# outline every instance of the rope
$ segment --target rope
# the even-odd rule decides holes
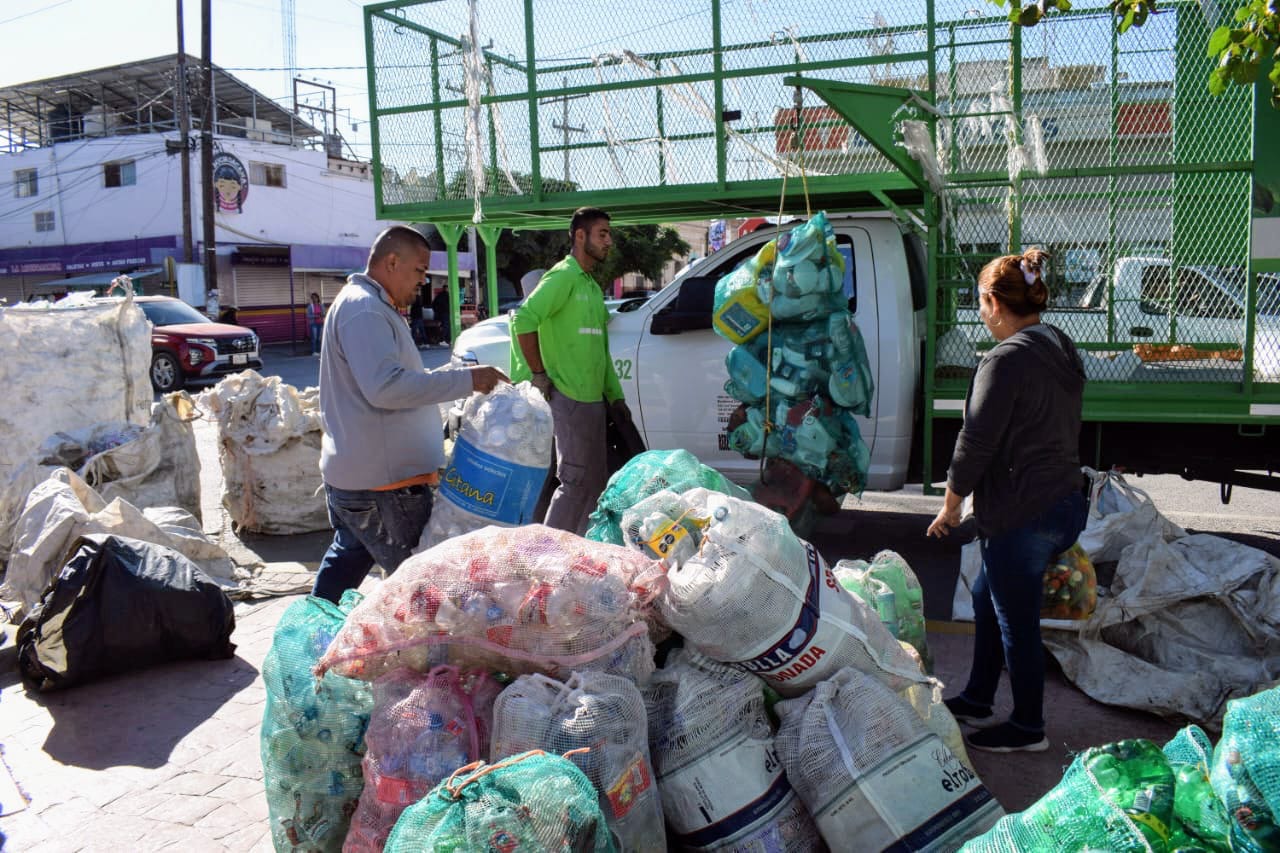
[[[447,792],[451,799],[456,800],[460,799],[462,790],[466,787],[478,781],[491,773],[503,768],[511,766],[533,757],[548,755],[544,750],[536,749],[506,759],[495,764],[485,766],[484,761],[476,761],[459,768],[451,775],[445,784],[442,793]],[[572,755],[589,753],[590,748],[584,747],[566,751],[561,757],[567,759]],[[479,770],[460,782],[456,782],[458,776],[475,770]]]
[[[768,311],[765,362],[766,377],[764,426],[759,468],[761,484],[765,482],[764,471],[767,459],[768,438],[774,427],[771,400],[773,313],[772,303],[776,297],[775,278],[770,275],[770,296],[767,307]],[[804,162],[804,146],[801,131],[801,120],[803,105],[802,88],[796,85],[793,97],[794,109],[791,125],[792,131],[787,152],[797,150],[798,144],[800,174],[802,181],[807,218],[813,218]],[[782,223],[785,207],[787,180],[789,168],[783,172],[774,242],[776,248],[781,237]],[[774,264],[776,268],[778,251],[775,247]]]

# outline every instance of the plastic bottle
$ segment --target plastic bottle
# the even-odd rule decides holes
[[[749,344],[734,347],[726,358],[726,365],[730,378],[724,387],[727,394],[741,402],[752,404],[762,401],[765,397],[766,379],[766,369],[762,360],[765,347],[765,338],[758,338]]]

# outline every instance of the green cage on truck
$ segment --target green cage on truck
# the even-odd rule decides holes
[[[579,205],[603,206],[618,224],[829,212],[851,222],[891,215],[903,237],[897,259],[872,258],[881,303],[887,286],[916,296],[877,336],[882,341],[877,396],[910,405],[910,441],[927,484],[943,478],[973,365],[991,342],[976,317],[973,281],[990,258],[1036,244],[1050,250],[1051,321],[1069,333],[1088,357],[1081,458],[1088,464],[1222,482],[1278,490],[1280,465],[1280,157],[1280,112],[1270,106],[1265,66],[1257,84],[1210,96],[1208,37],[1231,8],[1172,1],[1140,27],[1119,36],[1107,2],[1085,0],[1029,29],[1011,25],[994,5],[957,0],[829,3],[824,0],[710,0],[709,8],[662,2],[638,7],[627,0],[400,0],[364,8],[378,217],[435,224],[456,260],[457,241],[473,221],[486,250],[490,303],[497,304],[495,246],[502,228],[562,228]],[[681,299],[652,299],[634,325],[638,353],[648,335],[711,335],[696,317],[673,326],[659,317]],[[656,403],[640,420],[653,437],[678,435]],[[879,480],[892,488],[907,475],[903,452],[885,464],[903,469]],[[690,396],[687,406],[716,408],[718,401]],[[697,265],[699,273],[721,267],[714,254]]]

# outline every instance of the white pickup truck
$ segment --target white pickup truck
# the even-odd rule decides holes
[[[1172,289],[1168,259],[1131,257],[1120,259],[1112,269],[1113,284],[1097,283],[1086,296],[1085,307],[1055,307],[1048,318],[1094,354],[1085,365],[1092,380],[1086,390],[1080,459],[1101,470],[1117,464],[1133,472],[1176,473],[1189,478],[1275,489],[1277,479],[1247,472],[1280,470],[1280,430],[1239,425],[1208,412],[1215,389],[1205,381],[1239,383],[1243,375],[1240,361],[1142,363],[1130,349],[1135,344],[1233,344],[1242,339],[1243,285],[1224,272],[1183,266]],[[920,239],[888,215],[871,212],[831,216],[838,246],[847,258],[845,287],[851,311],[864,338],[875,386],[870,416],[857,421],[871,453],[867,489],[895,490],[907,482],[909,464],[929,462],[928,483],[943,479],[960,420],[965,381],[979,351],[993,344],[973,307],[938,308],[936,385],[931,398],[925,394],[926,261]],[[656,295],[616,306],[609,327],[611,353],[627,399],[649,448],[684,448],[741,483],[755,479],[759,464],[728,449],[726,426],[738,402],[724,392],[730,343],[711,331],[714,284],[778,233],[770,226],[735,241],[691,267]],[[1256,317],[1255,376],[1280,375],[1280,281],[1260,276]],[[484,321],[457,337],[453,361],[508,367],[510,340],[505,316]],[[1127,352],[1131,372],[1120,376],[1108,353]],[[935,415],[931,424],[923,416],[927,400]],[[924,471],[912,468],[913,482]]]
[[[649,299],[625,302],[614,310],[609,327],[610,350],[624,393],[649,448],[683,448],[739,482],[750,482],[758,472],[758,463],[728,449],[726,429],[729,416],[739,404],[723,388],[728,376],[724,360],[733,346],[711,330],[715,282],[777,235],[777,228],[767,227],[739,239],[684,271],[677,279]],[[925,292],[923,248],[914,233],[905,233],[887,213],[831,218],[838,246],[846,258],[845,290],[851,311],[865,341],[875,387],[870,416],[857,421],[872,455],[866,487],[877,490],[896,490],[905,483],[912,442],[914,407],[920,391]],[[487,320],[458,335],[453,352],[454,362],[508,366],[510,339],[506,316]]]

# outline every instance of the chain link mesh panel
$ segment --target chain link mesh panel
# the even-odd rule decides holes
[[[1186,44],[1204,45],[1215,24],[1197,3],[1165,7],[1144,26],[1118,36],[1108,7],[1086,2],[1031,29],[1009,31],[1004,22],[943,23],[937,29],[939,63],[937,77],[939,159],[947,177],[947,222],[938,283],[939,325],[940,352],[956,353],[958,341],[982,350],[992,343],[978,316],[974,288],[978,271],[990,258],[1036,245],[1049,250],[1053,258],[1046,275],[1053,303],[1045,319],[1063,328],[1084,351],[1089,380],[1138,383],[1242,382],[1247,349],[1245,315],[1251,121],[1247,91],[1212,98],[1204,86],[1209,60]],[[940,360],[936,379],[963,379],[973,362],[963,356]],[[1271,359],[1257,358],[1254,375],[1264,379]]]

